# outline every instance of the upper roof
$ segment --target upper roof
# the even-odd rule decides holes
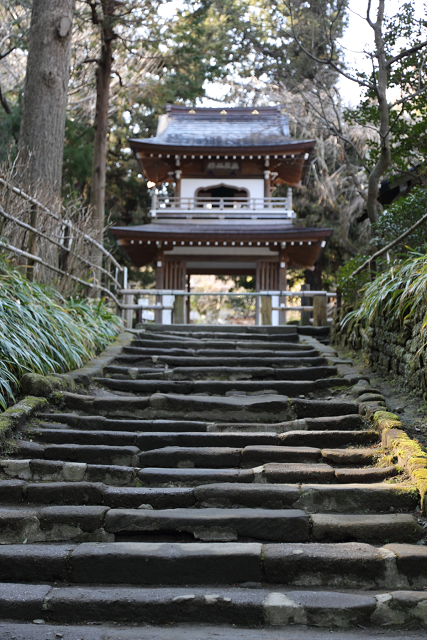
[[[238,107],[229,108],[225,107],[217,108],[194,108],[172,105],[167,105],[167,113],[159,116],[157,133],[155,137],[140,139],[132,139],[130,143],[138,143],[138,147],[157,148],[181,147],[188,148],[237,148],[270,147],[274,148],[306,142],[290,138],[288,118],[281,113],[280,107],[264,107],[250,108]]]

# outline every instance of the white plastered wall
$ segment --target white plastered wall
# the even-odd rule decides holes
[[[238,178],[211,178],[199,179],[183,178],[181,181],[181,197],[189,198],[193,198],[197,189],[220,185],[245,189],[248,189],[249,197],[254,198],[264,198],[264,179],[245,179],[236,177]]]

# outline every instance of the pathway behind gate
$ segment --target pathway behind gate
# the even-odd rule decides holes
[[[215,632],[198,636],[201,624],[229,625],[229,636],[221,629],[218,637],[241,637],[231,625],[259,628],[265,625],[312,625],[329,628],[389,628],[426,627],[427,615],[427,552],[424,528],[419,524],[418,494],[381,449],[378,435],[359,414],[359,403],[379,395],[365,380],[339,375],[332,352],[311,337],[300,336],[294,327],[261,328],[153,326],[141,331],[85,393],[65,393],[16,444],[16,453],[1,461],[0,502],[0,616],[4,619],[62,624],[105,623],[162,625],[191,624],[193,631],[183,632],[188,639],[215,637]],[[123,629],[123,638],[178,638],[165,629],[148,636],[142,627],[137,636]],[[306,638],[299,626],[288,636],[284,631],[279,638]],[[27,638],[28,627],[16,627],[16,637]],[[85,627],[85,639],[104,637]],[[118,631],[109,631],[105,638],[119,639]],[[340,632],[342,640],[359,636]],[[255,637],[249,630],[241,633],[248,639]],[[265,639],[279,637],[265,630]]]

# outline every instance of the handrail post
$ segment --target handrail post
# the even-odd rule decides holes
[[[256,326],[261,326],[261,297],[260,295],[256,295],[256,299],[255,316],[255,322]]]

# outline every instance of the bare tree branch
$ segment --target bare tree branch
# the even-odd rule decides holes
[[[389,67],[396,62],[404,58],[409,56],[414,53],[427,46],[427,40],[414,46],[408,49],[402,50],[400,53],[393,57],[388,59],[386,63],[386,67]]]

